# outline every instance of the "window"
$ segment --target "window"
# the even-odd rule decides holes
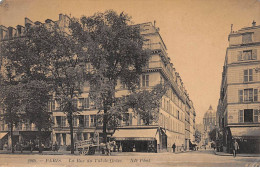
[[[252,33],[245,33],[247,34],[243,34],[242,37],[242,43],[244,44],[252,42]]]
[[[239,90],[238,93],[239,102],[254,102],[258,101],[258,89],[254,89],[253,88],[249,89]]]
[[[244,101],[246,102],[251,101],[249,102],[253,102],[253,89],[245,89],[244,92]]]
[[[142,75],[142,87],[148,87],[149,85],[149,75]]]
[[[128,126],[132,125],[132,114],[131,113],[127,114],[129,113],[123,115],[123,120],[122,125],[124,126]]]
[[[89,115],[85,115],[84,118],[84,125],[85,127],[89,127]]]
[[[90,123],[90,127],[95,127],[96,125],[96,115],[90,115],[90,121],[91,119]]]
[[[253,69],[247,69],[249,70],[244,70],[244,82],[248,82],[253,81]]]
[[[79,109],[84,109],[84,98],[79,98]]]
[[[84,127],[84,115],[80,115],[78,116],[79,118],[79,127]]]
[[[246,50],[248,51],[243,51],[243,60],[252,60],[252,50]]]
[[[253,109],[245,109],[244,112],[244,122],[253,122]]]
[[[253,50],[238,51],[237,56],[237,60],[240,61],[255,60],[257,59],[257,49],[251,49]]]
[[[61,116],[56,116],[56,120],[58,128],[59,127],[61,127]]]
[[[245,96],[245,101],[248,101],[253,102],[253,89],[246,89],[244,90]]]
[[[61,116],[60,119],[60,126],[62,127],[66,127],[66,116]]]
[[[89,98],[84,98],[84,106],[85,110],[87,108],[89,108]]]
[[[56,99],[56,105],[55,109],[56,111],[60,111],[61,109],[61,99]]]

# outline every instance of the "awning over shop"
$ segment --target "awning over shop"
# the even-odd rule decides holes
[[[260,127],[232,127],[230,128],[232,136],[233,137],[252,137],[259,138],[260,136]]]
[[[114,138],[116,140],[154,140],[156,139],[157,129],[119,129],[113,134],[112,138]]]
[[[7,135],[7,132],[1,132],[0,135],[0,139],[1,139],[6,136],[4,135]]]

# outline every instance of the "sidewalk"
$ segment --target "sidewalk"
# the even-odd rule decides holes
[[[33,151],[32,153],[29,151],[23,151],[23,153],[22,153],[19,151],[15,151],[14,155],[71,155],[70,151],[61,151],[57,152],[49,151],[42,151],[44,152],[40,154],[38,151]],[[149,156],[161,154],[169,154],[169,152],[152,153],[144,152],[112,152],[111,156],[147,156],[145,155],[149,154]],[[87,155],[90,156],[108,156],[102,153],[97,151],[94,155]],[[3,154],[12,154],[11,151],[6,151],[0,150],[0,155]],[[75,151],[74,155],[77,156],[79,156],[80,155],[78,151]]]
[[[260,157],[260,154],[256,154],[252,153],[253,154],[240,153],[242,154],[237,154],[236,158],[237,157]],[[222,152],[218,152],[214,151],[215,155],[222,156],[233,156],[233,154]]]

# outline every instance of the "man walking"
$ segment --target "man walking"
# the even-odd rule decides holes
[[[173,150],[173,153],[175,153],[175,149],[176,147],[175,142],[172,146]]]
[[[235,139],[233,146],[233,155],[235,158],[238,150],[239,150],[239,146],[236,140]]]

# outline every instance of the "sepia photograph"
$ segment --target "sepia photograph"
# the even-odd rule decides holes
[[[260,0],[0,0],[0,167],[260,167]]]

